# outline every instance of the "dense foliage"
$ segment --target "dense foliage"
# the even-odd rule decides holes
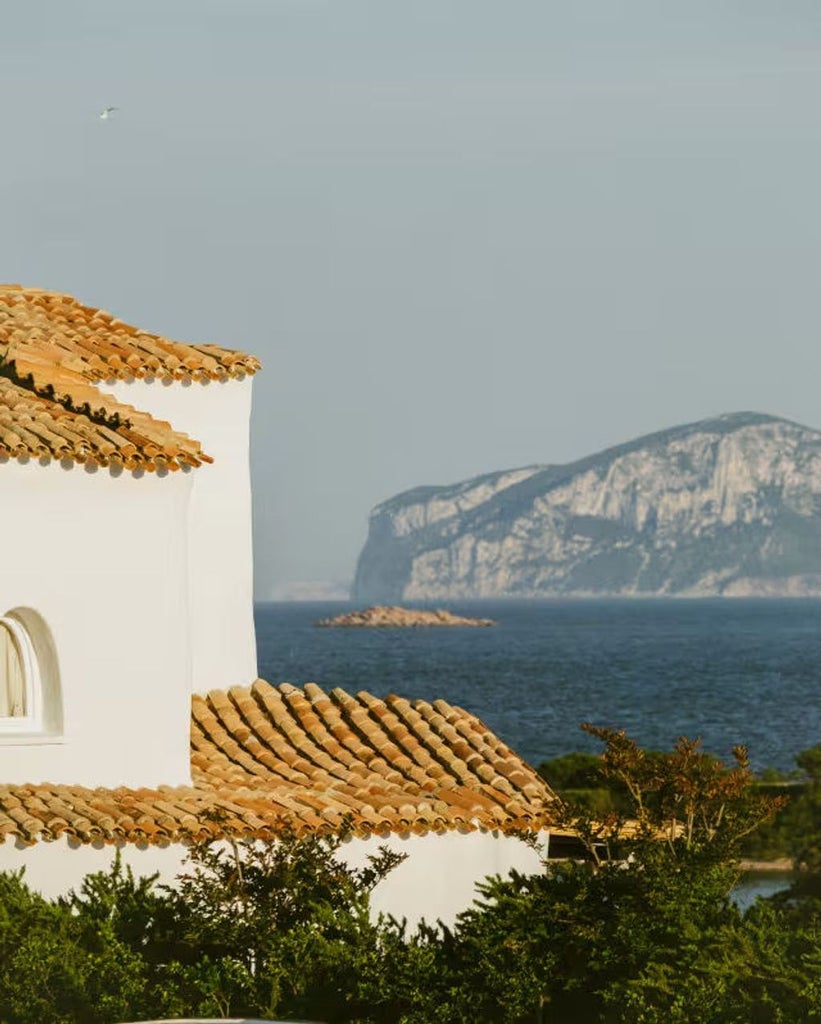
[[[756,786],[742,748],[728,767],[683,739],[668,753],[644,752],[622,733],[587,727],[605,746],[600,759],[565,761],[566,777],[582,779],[581,791],[603,788],[612,795],[606,808],[567,801],[562,814],[582,835],[586,857],[546,864],[544,873],[488,879],[452,928],[430,923],[411,933],[399,922],[371,917],[369,893],[401,859],[383,850],[363,870],[346,867],[339,838],[283,836],[276,844],[245,842],[193,848],[186,870],[172,890],[134,876],[121,866],[87,877],[79,890],[51,903],[31,892],[20,875],[0,875],[0,1024],[107,1024],[150,1017],[244,1015],[372,1024],[557,1024],[568,1021],[609,1024],[790,1024],[821,1019],[821,748],[803,755],[803,836],[794,849],[803,867],[793,891],[741,913],[731,899],[740,852],[759,826],[784,810],[782,800]]]
[[[802,868],[810,868],[814,875],[821,873],[821,744],[797,755],[795,759],[797,767],[787,774],[771,768],[766,769],[749,784],[759,795],[789,797],[781,801],[777,812],[745,837],[738,850],[741,856],[757,860],[791,859]],[[573,805],[599,814],[625,811],[629,806],[629,800],[622,782],[604,771],[603,758],[587,753],[570,753],[540,764],[538,770],[555,791],[559,792]],[[653,751],[644,751],[644,758],[664,758],[663,754]]]

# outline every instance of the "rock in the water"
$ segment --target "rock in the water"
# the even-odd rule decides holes
[[[821,594],[821,432],[765,414],[736,413],[656,433],[564,466],[537,466],[483,476],[453,486],[417,488],[382,503],[372,512],[368,539],[358,562],[353,599],[372,602],[502,597],[649,595],[801,596]]]
[[[411,609],[395,606],[373,606],[361,611],[356,611],[327,619],[319,620],[316,625],[326,627],[445,627],[452,626],[486,627],[495,625],[492,619],[459,617],[445,610],[423,610]]]

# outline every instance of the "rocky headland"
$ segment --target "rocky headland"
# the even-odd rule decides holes
[[[323,627],[372,627],[395,628],[437,627],[487,627],[495,625],[492,619],[461,617],[445,610],[426,610],[410,609],[397,606],[373,606],[360,611],[356,611],[325,619],[319,620],[315,625]]]
[[[566,465],[540,465],[492,473],[453,485],[418,488],[392,498],[373,509],[366,545],[360,555],[352,596],[362,602],[436,601],[469,598],[569,596],[808,596],[821,594],[821,432],[789,421],[758,413],[737,413],[661,431]]]

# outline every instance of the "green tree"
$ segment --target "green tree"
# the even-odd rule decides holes
[[[697,742],[680,739],[669,753],[646,752],[622,732],[586,726],[606,746],[600,760],[601,775],[624,794],[624,806],[602,817],[565,802],[560,820],[578,831],[588,854],[586,861],[545,865],[545,874],[491,879],[480,887],[480,899],[459,918],[453,932],[442,929],[438,972],[441,1021],[483,1021],[505,1024],[634,1020],[623,1010],[628,994],[636,1006],[640,993],[647,1003],[646,977],[685,977],[699,959],[704,944],[716,943],[740,924],[740,915],[729,896],[738,877],[737,852],[742,839],[777,810],[781,802],[755,792],[745,750],[736,749],[731,767],[704,753]],[[658,990],[656,1010],[673,1007],[673,985]]]
[[[685,863],[703,861],[735,868],[742,840],[782,808],[787,799],[757,791],[745,747],[735,747],[730,767],[702,750],[700,742],[679,737],[670,753],[646,752],[624,732],[585,724],[582,728],[606,744],[601,757],[601,776],[619,786],[627,798],[621,810],[604,817],[595,817],[566,801],[560,820],[577,828],[593,861],[642,857],[654,861],[667,858],[679,871]]]
[[[797,766],[811,782],[821,783],[821,745],[817,745],[798,754],[795,759]]]
[[[338,854],[346,836],[301,836],[287,830],[274,843],[251,840],[194,846],[187,869],[167,893],[174,923],[174,969],[187,1006],[200,1015],[309,1016],[329,1021],[348,1019],[359,1002],[359,973],[369,958],[376,958],[383,923],[370,920],[370,892],[404,858],[383,848],[361,870],[348,867]],[[167,943],[167,936],[159,935],[160,943]]]
[[[577,830],[587,856],[577,861],[547,862],[540,874],[490,878],[452,928],[427,923],[410,933],[404,923],[370,916],[371,889],[402,859],[382,849],[361,869],[348,868],[341,856],[344,837],[283,835],[274,843],[250,840],[196,845],[175,888],[158,886],[155,878],[138,879],[117,860],[111,870],[88,876],[78,890],[52,903],[30,892],[20,875],[0,875],[0,1024],[103,1024],[120,1019],[206,1015],[290,1016],[356,1024],[557,1024],[571,1020],[594,1024],[795,1024],[821,1018],[821,902],[794,892],[741,916],[731,899],[739,849],[754,828],[783,804],[754,786],[745,751],[739,747],[729,767],[703,753],[698,743],[681,739],[669,753],[645,752],[623,733],[586,726],[604,745],[598,771],[620,801],[603,815],[565,800],[558,817]]]
[[[562,793],[568,790],[585,790],[600,787],[602,783],[600,758],[595,754],[572,752],[541,763],[537,770],[553,789]]]
[[[107,921],[92,926],[71,913],[69,906],[47,901],[27,888],[20,873],[0,874],[0,1021],[9,1024],[107,1024],[114,1020],[128,1019],[134,1010],[142,1012],[146,1006],[143,995],[146,980],[141,957],[120,941]]]
[[[821,744],[803,752],[796,757],[796,762],[807,778],[807,783],[798,799],[794,801],[789,818],[790,840],[790,852],[801,873],[797,890],[804,894],[821,900]]]
[[[759,901],[743,920],[727,924],[704,941],[697,956],[682,969],[653,961],[634,979],[630,980],[616,993],[624,1018],[646,1024],[798,1024],[821,1019],[821,928],[818,920],[798,925],[766,901]]]
[[[138,878],[117,859],[110,870],[87,876],[78,890],[52,903],[29,891],[19,875],[0,875],[0,1024],[110,1024],[114,1020],[198,1016],[308,1017],[328,1021],[396,1021],[392,1008],[414,1002],[399,991],[388,995],[386,957],[394,956],[404,967],[409,992],[418,976],[400,924],[370,918],[370,891],[403,857],[381,849],[361,868],[348,868],[339,854],[345,835],[300,837],[288,830],[275,841],[246,840],[199,844],[191,849],[188,864],[174,887],[157,886],[156,878]]]

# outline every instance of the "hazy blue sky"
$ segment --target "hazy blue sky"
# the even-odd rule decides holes
[[[350,578],[373,504],[401,490],[522,464],[566,461],[639,434],[723,411],[755,408],[821,427],[821,60],[821,4],[816,0],[496,0],[138,0],[28,0],[4,6],[0,49],[2,237],[0,279],[68,291],[150,330],[252,350],[266,364],[254,387],[253,460],[258,591],[264,597],[288,581]],[[122,107],[116,119],[102,123],[96,111],[108,104]]]

